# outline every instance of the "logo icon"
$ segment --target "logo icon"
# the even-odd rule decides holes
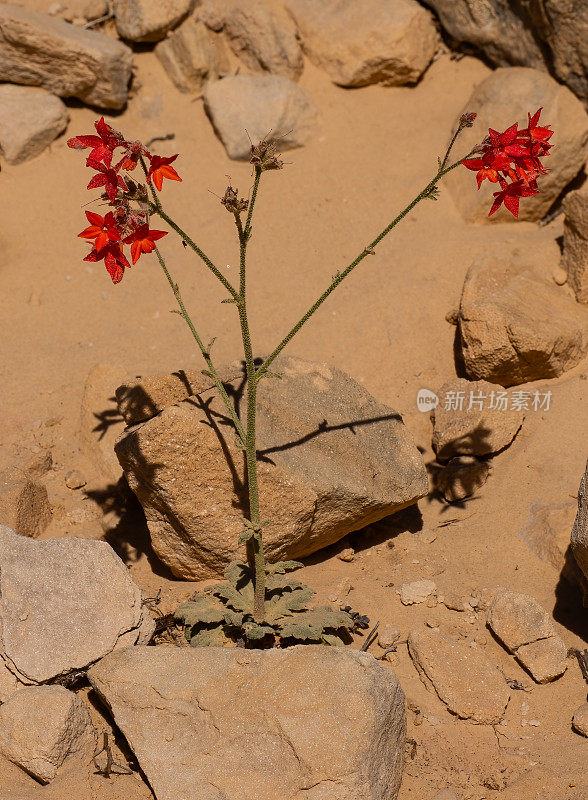
[[[417,407],[420,412],[425,413],[429,412],[436,408],[439,403],[439,397],[432,391],[422,387],[417,394]]]

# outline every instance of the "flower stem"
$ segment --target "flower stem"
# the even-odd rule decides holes
[[[449,172],[461,164],[462,159],[447,167],[440,167],[436,175],[427,185],[389,224],[374,240],[361,251],[358,255],[344,270],[337,273],[327,288],[293,327],[257,370],[256,375],[258,380],[267,372],[268,368],[289,342],[331,294],[340,283],[345,279],[366,256],[375,254],[374,249],[397,224],[422,200],[431,195],[438,181]]]

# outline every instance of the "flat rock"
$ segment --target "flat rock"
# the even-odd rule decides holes
[[[584,736],[588,737],[588,702],[585,702],[575,710],[572,720],[572,726],[576,731]]]
[[[187,93],[199,91],[206,82],[215,80],[229,72],[230,67],[222,39],[216,34],[209,31],[203,23],[198,21],[194,16],[191,16],[155,47],[155,53],[168,76],[180,91]]]
[[[578,508],[571,534],[571,546],[574,557],[585,577],[588,581],[588,461],[585,472],[582,477],[578,492]]]
[[[452,713],[463,719],[468,719],[476,723],[493,725],[499,722],[502,718],[510,697],[509,689],[502,675],[480,651],[472,648],[462,642],[456,642],[432,630],[415,630],[410,633],[408,639],[409,654],[425,686],[436,693]]]
[[[562,675],[567,669],[567,649],[555,630],[550,616],[532,596],[505,590],[497,593],[487,615],[488,626],[539,684],[548,682]]]
[[[578,302],[588,304],[588,188],[569,192],[563,200],[562,205],[565,214],[564,229],[562,267],[566,274],[568,283],[573,290]]]
[[[281,650],[247,651],[236,648],[135,648],[111,654],[88,672],[92,686],[107,704],[159,800],[197,797],[202,800],[276,800],[315,800],[355,800],[360,797],[387,800],[397,798],[404,760],[405,715],[404,697],[395,674],[368,654],[348,649],[319,646],[300,646]]]
[[[37,541],[20,536],[5,526],[0,525],[0,655],[10,670],[24,683],[42,683],[75,670],[84,669],[114,649],[149,640],[154,630],[153,620],[144,612],[140,590],[132,581],[125,565],[106,542],[72,538],[59,538]]]
[[[455,378],[445,383],[437,393],[440,402],[433,412],[433,434],[432,445],[438,459],[443,460],[460,455],[470,455],[481,456],[496,453],[509,445],[520,430],[524,419],[524,410],[514,408],[511,394],[505,391],[501,385]]]
[[[109,481],[112,486],[116,485],[123,474],[114,452],[114,442],[124,428],[124,421],[118,410],[115,395],[116,388],[123,383],[128,376],[125,370],[120,366],[105,364],[98,364],[92,368],[85,382],[80,409],[80,443],[83,451],[103,478]]]
[[[466,372],[472,379],[489,381],[506,387],[540,379],[556,377],[578,364],[588,352],[588,312],[567,295],[565,289],[557,286],[537,269],[531,259],[517,258],[500,259],[488,256],[475,261],[468,270],[463,287],[458,315],[459,340],[458,345]],[[541,397],[530,391],[526,396],[527,405],[525,410],[541,411]]]
[[[22,688],[0,707],[0,752],[6,757],[42,783],[49,783],[67,758],[81,755],[89,763],[95,748],[97,735],[87,707],[82,699],[62,686],[53,685]]]
[[[125,45],[99,32],[83,29],[56,18],[14,5],[2,4],[0,8],[0,80],[20,84],[40,86],[61,97],[75,97],[88,104],[104,108],[121,109],[126,103],[133,58],[131,50]]]
[[[542,107],[541,124],[551,124],[555,133],[550,142],[555,145],[544,163],[549,170],[548,174],[540,177],[538,184],[541,193],[520,201],[519,220],[540,221],[562,190],[582,168],[588,156],[588,116],[581,103],[568,88],[558,83],[545,72],[525,67],[498,68],[476,87],[463,110],[476,112],[478,116],[473,127],[464,130],[459,139],[459,154],[468,152],[486,136],[490,127],[502,131],[517,121],[522,128],[527,125],[526,111],[533,112]],[[476,190],[475,174],[465,168],[457,168],[444,179],[455,203],[466,222],[512,222],[517,220],[503,207],[489,218],[495,184],[484,181],[479,191]]]
[[[65,129],[69,120],[69,113],[61,100],[43,89],[4,84],[0,86],[0,149],[6,161],[10,164],[18,164],[35,157],[50,145]]]
[[[382,0],[364,0],[360,5],[354,0],[286,0],[285,6],[296,23],[304,51],[313,63],[326,72],[334,83],[344,86],[361,86],[369,84],[401,85],[416,82],[427,68],[437,48],[438,37],[431,14],[413,0],[397,0],[393,3]]]
[[[9,468],[0,472],[0,525],[4,524],[9,526],[22,536],[37,537],[48,527],[52,518],[52,512],[45,485],[24,470]]]
[[[205,0],[197,9],[196,16],[216,31],[223,31],[233,52],[250,70],[267,72],[294,80],[299,77],[303,69],[302,52],[296,36],[296,29],[290,17],[276,3],[269,3],[264,0],[248,0],[247,4],[236,0]]]
[[[233,75],[207,85],[204,91],[204,102],[205,108],[219,137],[223,143],[229,157],[233,159],[249,159],[251,145],[247,132],[254,144],[266,137],[270,131],[272,138],[278,140],[280,150],[302,146],[310,139],[316,127],[317,113],[306,92],[291,80],[277,75]]]
[[[260,499],[263,517],[272,521],[263,531],[268,560],[306,556],[341,539],[346,535],[413,503],[429,491],[423,460],[397,412],[375,401],[363,388],[340,370],[286,356],[274,364],[282,379],[261,381],[258,393],[258,438]],[[225,566],[241,553],[237,543],[242,530],[244,495],[243,458],[228,427],[210,425],[210,414],[226,414],[213,390],[203,398],[211,401],[208,412],[197,396],[163,409],[158,415],[125,431],[114,446],[130,485],[145,510],[154,549],[176,576],[195,579],[221,574]],[[232,381],[235,389],[242,381]]]
[[[400,589],[400,598],[403,605],[408,605],[419,604],[425,602],[429,596],[436,591],[436,584],[430,580],[420,580],[403,584]]]
[[[539,501],[530,505],[528,521],[517,534],[535,555],[553,567],[560,574],[566,565],[566,553],[570,544],[570,531],[572,527],[577,509],[577,504],[574,500],[570,499],[555,503],[543,503]]]
[[[164,39],[167,33],[179,24],[195,5],[195,0],[114,0],[113,7],[117,32],[121,38],[136,42],[155,42]]]
[[[475,495],[486,482],[490,473],[490,466],[488,462],[480,460],[473,456],[458,456],[451,459],[435,476],[435,487],[443,496],[447,502],[460,502]]]

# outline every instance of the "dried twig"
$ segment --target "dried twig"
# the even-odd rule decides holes
[[[379,621],[377,621],[375,625],[368,635],[366,639],[361,648],[361,651],[367,651],[368,649],[375,640],[377,636],[377,630],[379,626]]]

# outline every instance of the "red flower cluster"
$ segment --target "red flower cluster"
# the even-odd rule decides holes
[[[485,179],[500,184],[501,190],[494,193],[494,201],[488,216],[493,215],[502,204],[517,218],[520,198],[538,194],[537,178],[548,171],[542,164],[540,159],[548,154],[552,146],[547,142],[553,133],[549,125],[542,127],[538,125],[541,107],[534,115],[528,114],[528,126],[522,130],[518,130],[517,122],[501,133],[489,128],[489,134],[475,152],[480,154],[479,158],[465,159],[461,163],[469,169],[477,172],[478,190]]]
[[[103,188],[102,198],[114,209],[104,216],[91,212],[85,212],[89,225],[78,236],[92,243],[91,251],[83,261],[94,262],[104,260],[106,268],[115,284],[121,281],[125,268],[131,267],[123,251],[125,243],[130,245],[132,261],[134,265],[142,253],[151,253],[155,248],[155,242],[167,233],[150,229],[146,186],[120,174],[122,170],[129,172],[135,169],[140,160],[145,164],[145,158],[149,163],[146,178],[148,184],[153,183],[160,192],[164,178],[178,181],[182,180],[171,165],[178,155],[167,158],[151,154],[139,141],[129,142],[101,118],[95,125],[97,134],[83,135],[69,139],[67,143],[70,148],[81,150],[92,148],[85,164],[96,172],[88,184],[87,189]],[[118,148],[122,149],[119,160],[113,165],[114,152]]]

